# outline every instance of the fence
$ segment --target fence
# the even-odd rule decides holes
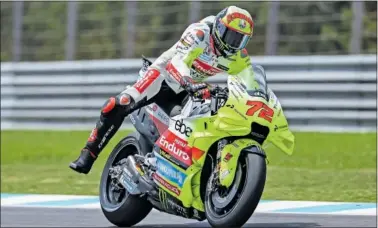
[[[101,106],[109,96],[118,94],[128,84],[132,84],[136,79],[141,63],[140,59],[123,59],[119,60],[103,60],[37,63],[28,62],[20,63],[1,63],[1,129],[38,128],[72,129],[93,127],[95,122],[99,115]],[[320,56],[298,57],[285,56],[267,57],[251,57],[254,63],[263,65],[266,70],[269,85],[277,95],[281,102],[290,125],[294,130],[319,131],[376,131],[376,56],[361,55],[359,56]],[[225,83],[225,78],[219,77],[213,77],[210,82],[220,84]]]
[[[133,1],[91,1],[1,1],[1,61],[33,61],[107,59],[134,58],[142,54],[156,57],[176,42],[189,24],[209,15],[215,15],[226,6],[235,5],[246,9],[252,14],[255,23],[254,36],[247,48],[251,55],[334,55],[357,54],[376,54],[377,26],[377,9],[375,1],[301,1],[294,2],[280,1],[267,2],[261,1],[220,1],[215,3],[208,1]]]

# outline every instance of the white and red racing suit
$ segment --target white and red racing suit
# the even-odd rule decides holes
[[[225,57],[217,55],[211,35],[212,25],[216,16],[208,16],[197,23],[193,23],[185,30],[180,39],[169,49],[159,56],[147,70],[142,78],[132,86],[128,87],[117,96],[109,98],[102,108],[100,118],[92,132],[82,152],[90,155],[95,160],[99,154],[119,128],[125,117],[133,111],[150,103],[156,102],[157,103],[162,102],[176,104],[180,104],[188,94],[182,86],[182,78],[186,77],[193,83],[204,82],[208,77],[212,77],[221,72],[226,72],[232,75],[236,75],[244,70],[253,68],[248,54],[246,49],[241,50],[232,56]],[[92,165],[88,169],[80,168],[77,164],[70,167],[79,172],[87,173]],[[269,90],[267,96],[276,96]],[[81,161],[82,164],[88,161]],[[258,70],[263,69],[259,66]],[[208,93],[202,93],[206,96]]]
[[[131,87],[126,89],[123,93],[128,93],[136,103],[144,98],[149,99],[156,95],[160,90],[161,85],[164,80],[175,93],[180,93],[183,89],[180,82],[183,76],[188,77],[195,83],[204,81],[207,78],[215,75],[218,73],[225,71],[231,74],[236,74],[251,66],[251,62],[246,49],[240,51],[233,56],[225,58],[221,56],[217,56],[214,47],[213,40],[211,36],[211,29],[215,16],[209,16],[197,23],[192,24],[186,29],[178,42],[177,42],[169,49],[157,58],[150,67],[142,80]]]

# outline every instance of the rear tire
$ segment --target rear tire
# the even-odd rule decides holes
[[[236,201],[230,210],[223,215],[216,212],[220,210],[214,209],[213,199],[206,193],[205,206],[206,217],[211,226],[216,227],[240,227],[244,225],[252,215],[256,208],[261,198],[264,189],[266,178],[266,165],[265,158],[257,154],[249,153],[240,155],[238,166],[245,166],[242,169],[242,180],[238,188],[238,195],[236,195],[232,201]]]
[[[109,222],[119,227],[130,227],[140,222],[149,214],[152,209],[152,205],[148,202],[146,198],[141,198],[141,197],[128,194],[126,189],[121,200],[115,200],[114,195],[112,195],[110,188],[110,183],[109,168],[115,165],[120,160],[130,155],[139,153],[141,155],[140,147],[137,139],[133,133],[120,141],[110,154],[102,172],[100,187],[100,202],[103,213]]]

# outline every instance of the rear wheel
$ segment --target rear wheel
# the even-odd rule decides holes
[[[138,196],[130,195],[127,190],[120,186],[116,182],[111,180],[109,169],[120,164],[127,156],[138,153],[140,149],[137,139],[133,135],[129,135],[119,142],[117,146],[113,150],[109,156],[104,168],[101,179],[100,188],[100,200],[101,208],[108,221],[117,226],[122,227],[127,227],[132,226],[138,223],[146,217],[152,209],[152,205],[144,198]]]
[[[242,227],[252,215],[256,208],[260,200],[265,185],[266,175],[266,167],[265,158],[259,155],[251,153],[247,153],[240,156],[238,166],[233,184],[229,188],[219,187],[215,191],[209,190],[212,188],[214,181],[214,174],[212,174],[208,182],[208,186],[205,199],[205,209],[208,222],[214,227]]]

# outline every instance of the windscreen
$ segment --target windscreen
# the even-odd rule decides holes
[[[269,99],[267,95],[267,85],[265,72],[263,68],[261,66],[257,65],[252,65],[252,68],[247,69],[243,71],[239,74],[239,77],[244,81],[248,94],[252,96],[258,96],[263,98],[267,100],[268,101]]]

